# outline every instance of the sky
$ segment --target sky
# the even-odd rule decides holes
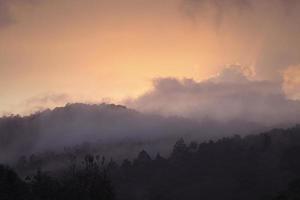
[[[189,78],[194,85],[206,83],[207,80],[218,79],[230,68],[239,69],[241,79],[236,80],[235,71],[229,70],[229,75],[225,75],[234,81],[236,85],[241,85],[245,79],[255,84],[268,82],[282,99],[297,101],[300,97],[300,2],[296,0],[0,0],[0,115],[15,113],[27,114],[36,110],[61,105],[70,102],[120,102],[141,110],[146,110],[154,105],[140,107],[149,101],[142,101],[148,95],[160,88],[159,80],[170,81],[176,84]],[[197,93],[197,97],[209,100],[212,96]],[[184,102],[191,102],[195,98],[190,96]],[[241,91],[236,86],[228,90]],[[210,88],[216,92],[223,91],[222,87],[217,90]],[[169,97],[168,89],[162,93]],[[197,103],[197,107],[205,106]],[[187,114],[181,110],[181,114]],[[248,87],[242,89],[247,91]]]

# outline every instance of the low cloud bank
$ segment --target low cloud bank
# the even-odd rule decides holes
[[[198,82],[192,79],[161,78],[154,81],[154,89],[136,99],[127,100],[125,105],[143,112],[161,114],[165,116],[179,116],[194,119],[200,121],[209,119],[221,122],[240,121],[255,123],[270,127],[298,123],[300,115],[300,101],[287,99],[281,82],[263,81],[250,79],[239,66],[230,66],[222,71],[219,75],[203,81]]]
[[[91,147],[89,151],[97,153],[101,155],[110,156],[116,159],[126,158],[135,156],[141,149],[145,149],[153,155],[159,152],[163,155],[167,154],[176,140],[183,137],[188,141],[194,140],[201,141],[218,138],[235,134],[243,135],[258,132],[265,129],[256,124],[237,121],[222,123],[211,120],[207,120],[200,122],[192,119],[188,119],[180,117],[166,117],[155,114],[145,114],[119,105],[107,104],[94,105],[82,104],[68,104],[66,106],[44,111],[24,117],[14,116],[0,118],[0,162],[11,162],[23,155],[37,154],[50,151],[59,152],[63,152],[65,147],[77,149],[86,149],[84,143]]]

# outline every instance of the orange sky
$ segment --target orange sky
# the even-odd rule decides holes
[[[159,77],[186,77],[198,80],[205,79],[217,73],[223,66],[237,62],[243,65],[252,67],[257,61],[257,54],[261,51],[262,37],[255,36],[262,33],[260,29],[234,29],[234,24],[228,23],[222,33],[215,30],[213,24],[209,21],[197,24],[182,11],[182,0],[130,0],[126,1],[116,0],[51,0],[36,1],[4,0],[6,8],[12,21],[7,25],[0,26],[0,113],[13,112],[23,112],[28,99],[55,94],[65,94],[75,101],[100,101],[106,98],[119,100],[131,96],[136,96],[148,90],[151,86],[151,79]]]

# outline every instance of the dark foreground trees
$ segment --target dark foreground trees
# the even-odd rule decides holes
[[[77,200],[115,200],[112,186],[110,180],[108,179],[106,170],[102,164],[95,160],[94,156],[87,155],[81,166],[72,165],[70,168],[61,172],[57,172],[57,174],[51,174],[38,170],[34,176],[30,177],[26,177],[23,182],[14,171],[8,167],[0,166],[0,200],[7,200],[64,200],[68,199]]]
[[[87,155],[83,158],[83,162],[76,163],[74,158],[67,169],[49,172],[37,171],[34,175],[21,180],[15,172],[8,167],[0,166],[0,200],[18,199],[35,200],[63,200],[67,199],[78,200],[108,200],[112,199],[123,200],[196,200],[202,199],[213,200],[291,200],[300,200],[300,126],[285,130],[279,129],[262,134],[243,137],[237,136],[201,143],[192,142],[187,145],[183,139],[177,141],[169,157],[165,158],[158,154],[152,157],[144,150],[139,153],[136,159],[131,160],[127,159],[120,163],[111,160],[105,164],[105,159],[98,156]],[[33,163],[39,163],[37,158],[31,159]],[[34,166],[29,160],[25,166]],[[73,158],[79,157],[74,154]]]
[[[153,200],[181,200],[185,199],[192,200],[204,199],[211,200],[254,200],[271,200],[275,199],[290,200],[300,199],[300,184],[298,180],[300,177],[300,126],[289,129],[279,129],[258,135],[247,136],[243,138],[238,136],[198,144],[194,142],[186,144],[183,139],[178,140],[169,158],[163,158],[159,155],[151,159],[144,150],[132,163],[126,160],[120,167],[114,168],[111,173],[113,182],[116,188],[116,194],[118,199],[125,200],[138,200],[142,199]]]
[[[0,165],[0,199],[3,200],[25,200],[29,198],[29,188],[27,184],[21,180],[15,172],[10,168],[6,166]]]

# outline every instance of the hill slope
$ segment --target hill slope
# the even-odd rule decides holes
[[[113,143],[119,143],[123,141],[129,146],[133,143],[144,143],[143,148],[149,147],[148,150],[155,152],[165,152],[178,137],[184,137],[187,139],[212,139],[229,135],[238,134],[244,134],[256,132],[263,129],[256,124],[244,122],[239,122],[235,121],[231,123],[222,124],[209,120],[200,122],[188,119],[177,117],[166,117],[150,114],[144,114],[120,105],[106,104],[95,105],[79,104],[68,104],[64,107],[61,107],[45,111],[24,117],[16,116],[6,117],[0,118],[0,161],[9,158],[14,158],[23,154],[29,154],[47,151],[61,151],[66,147],[70,147],[87,143],[91,143],[108,146]],[[118,150],[124,153],[133,150],[124,147]],[[109,152],[112,152],[115,146],[111,145]]]

